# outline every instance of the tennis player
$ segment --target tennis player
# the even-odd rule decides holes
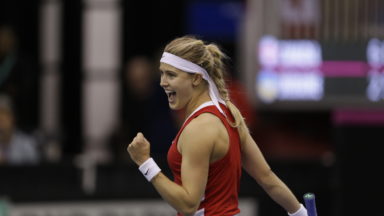
[[[173,174],[174,182],[165,176],[157,164],[150,156],[150,143],[145,138],[143,134],[139,133],[128,146],[127,150],[132,158],[148,181],[150,181],[163,199],[176,209],[179,215],[208,216],[231,216],[240,215],[240,210],[238,206],[238,197],[242,167],[246,170],[266,192],[266,193],[292,216],[307,216],[307,211],[290,190],[275,174],[267,163],[257,145],[250,134],[241,113],[231,101],[225,85],[224,74],[225,66],[223,61],[227,57],[216,44],[209,44],[192,36],[184,36],[173,40],[165,48],[160,61],[161,80],[160,84],[167,95],[170,108],[174,110],[185,110],[185,121],[172,143],[168,153],[168,162]]]

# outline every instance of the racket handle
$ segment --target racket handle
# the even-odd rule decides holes
[[[308,214],[308,216],[317,216],[317,212],[316,205],[315,195],[312,193],[307,193],[302,197],[304,198],[305,206],[307,210]]]

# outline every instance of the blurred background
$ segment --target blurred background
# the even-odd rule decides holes
[[[0,8],[0,215],[174,215],[175,211],[170,208],[140,174],[126,152],[126,147],[137,132],[141,130],[152,144],[152,155],[166,174],[171,176],[166,163],[166,152],[182,121],[180,115],[169,110],[166,97],[159,85],[158,62],[163,46],[176,37],[190,33],[208,41],[218,43],[231,58],[228,69],[228,84],[232,99],[243,113],[254,137],[274,171],[292,190],[301,201],[304,193],[315,192],[318,214],[326,216],[379,215],[383,201],[383,164],[381,151],[384,139],[384,0],[175,0],[153,1],[118,0],[1,0]],[[271,216],[286,215],[285,211],[270,199],[250,177],[244,172],[240,192],[242,216]]]

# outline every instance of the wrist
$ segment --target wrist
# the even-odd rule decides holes
[[[153,159],[154,158],[148,158],[147,160],[142,163],[139,167],[139,169],[146,179],[150,182],[156,175],[160,173],[161,169],[159,167]]]
[[[135,161],[135,162],[139,167],[147,161],[148,161],[148,159],[152,158],[148,156],[147,157],[143,157],[142,159]]]
[[[308,214],[306,208],[301,204],[300,203],[300,207],[296,212],[292,213],[289,213],[288,211],[288,215],[291,216],[308,216]]]

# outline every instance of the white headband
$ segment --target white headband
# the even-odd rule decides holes
[[[182,58],[167,52],[164,52],[160,61],[160,62],[168,64],[176,68],[189,73],[197,73],[202,75],[203,79],[207,81],[209,85],[209,95],[212,101],[221,113],[225,115],[219,104],[219,102],[225,104],[225,103],[221,98],[218,90],[217,87],[211,78],[206,70],[198,65]]]

